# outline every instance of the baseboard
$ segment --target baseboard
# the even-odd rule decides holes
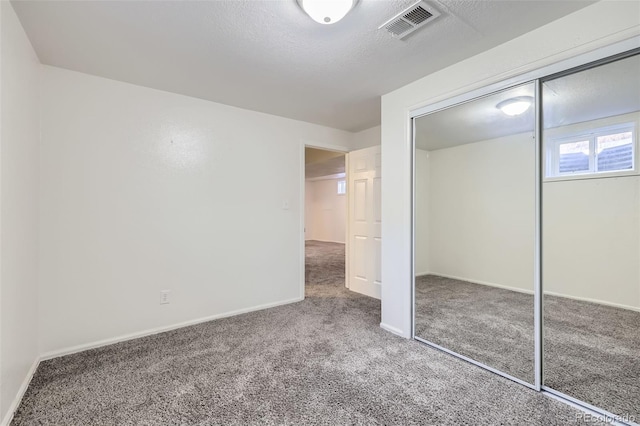
[[[640,312],[640,307],[636,307],[610,302],[600,300],[596,299],[586,298],[558,293],[545,291],[543,295],[548,295],[558,297],[579,301],[587,302],[597,304],[618,308],[633,311]]]
[[[359,294],[379,300],[381,300],[381,283],[374,283],[373,288],[371,288],[372,286],[368,284],[363,284],[357,281],[358,280],[354,280],[349,283],[349,290]]]
[[[387,331],[400,337],[408,339],[409,337],[405,335],[402,330],[399,329],[381,322],[380,327],[386,331]]]
[[[482,285],[513,291],[526,294],[533,295],[535,291],[531,290],[527,290],[498,284],[477,280],[461,277],[435,272],[428,272],[420,275],[434,275],[446,278],[459,280]]]
[[[42,359],[38,357],[34,361],[26,376],[21,385],[18,391],[10,405],[7,412],[4,417],[0,423],[0,426],[9,426],[14,417],[15,413],[18,408],[39,365]]]
[[[330,240],[320,239],[312,238],[314,239],[305,240],[305,242],[315,241],[316,242],[324,242],[342,244],[347,244],[343,241],[338,241]]]
[[[198,324],[214,320],[262,310],[279,306],[285,305],[302,301],[305,297],[297,297],[292,299],[255,306],[204,317],[175,324],[122,335],[113,338],[105,339],[58,350],[51,351],[44,354],[40,357],[41,361],[47,360],[109,345],[165,332]]]
[[[593,303],[623,309],[640,312],[640,307],[630,306],[613,302],[609,302],[596,299],[573,296],[565,294],[553,292],[545,291],[544,295],[560,297],[573,300]],[[525,290],[481,281],[464,278],[433,272],[428,272],[426,273],[416,273],[416,277],[428,275],[434,275],[446,278],[455,279],[472,283],[504,289],[532,295],[534,291]]]

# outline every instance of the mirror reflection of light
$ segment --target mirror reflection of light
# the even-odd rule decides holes
[[[533,102],[533,98],[529,96],[522,96],[504,100],[495,106],[508,116],[515,116],[520,115],[527,111]]]

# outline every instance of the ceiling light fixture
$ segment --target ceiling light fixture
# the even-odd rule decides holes
[[[321,24],[333,24],[344,18],[347,14],[356,4],[358,0],[297,0],[301,8],[315,21]]]
[[[522,114],[528,110],[533,103],[533,98],[529,96],[519,96],[502,101],[495,106],[508,116],[516,116]]]

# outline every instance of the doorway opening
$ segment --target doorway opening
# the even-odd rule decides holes
[[[346,250],[348,203],[347,191],[348,187],[346,164],[346,153],[310,147],[305,147],[304,159],[305,169],[304,198],[305,288],[305,294],[313,293],[324,294],[344,289],[346,285]]]

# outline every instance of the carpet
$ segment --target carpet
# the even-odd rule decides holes
[[[544,385],[618,415],[626,413],[635,417],[636,423],[640,423],[640,312],[554,296],[544,295]]]
[[[534,307],[532,295],[433,275],[416,277],[415,335],[504,372],[529,383],[534,383]]]
[[[554,296],[544,295],[544,385],[615,414],[628,414],[640,420],[640,313],[628,310]],[[533,295],[431,275],[416,278],[416,335],[449,349],[529,382],[533,382],[534,354]]]
[[[345,245],[336,243],[315,241],[314,240],[305,242],[305,282],[307,290],[317,291],[322,288],[314,285],[345,286]],[[314,286],[309,287],[310,283]]]
[[[395,336],[380,328],[380,301],[351,292],[338,279],[340,271],[325,271],[337,281],[325,280],[323,274],[310,268],[311,278],[304,301],[292,304],[217,320],[42,362],[13,421],[13,425],[391,425],[518,425],[529,424],[560,425],[584,423],[581,411],[420,343]],[[345,250],[342,245],[328,249]],[[335,267],[344,270],[344,264]]]

